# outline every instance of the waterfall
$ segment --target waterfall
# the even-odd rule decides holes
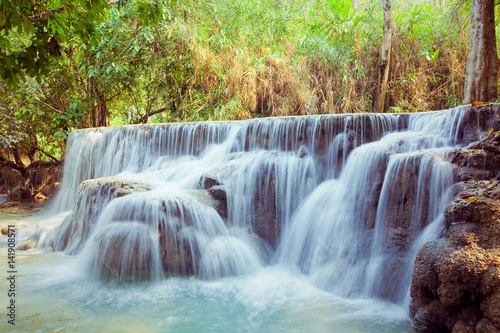
[[[450,188],[453,182],[449,151],[467,142],[465,114],[472,111],[462,108],[417,114],[365,114],[270,118],[241,121],[127,126],[72,131],[69,137],[62,186],[53,206],[54,213],[69,212],[63,222],[45,237],[40,246],[75,255],[83,273],[97,279],[131,282],[146,280],[156,281],[175,276],[195,276],[201,279],[216,280],[229,276],[250,275],[269,265],[277,265],[304,276],[317,287],[342,297],[382,298],[404,306],[408,304],[412,265],[417,251],[423,243],[440,236],[443,210],[450,199]]]

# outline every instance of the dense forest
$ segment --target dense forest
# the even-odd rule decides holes
[[[3,0],[0,15],[0,159],[12,161],[19,166],[38,159],[61,160],[68,133],[73,129],[101,126],[162,122],[247,119],[254,117],[338,113],[372,112],[380,75],[379,65],[383,40],[384,10],[380,0],[231,0],[149,0],[111,1],[85,0],[71,1]],[[392,2],[390,55],[384,112],[412,112],[443,109],[462,104],[469,46],[471,3],[467,1],[396,1]]]

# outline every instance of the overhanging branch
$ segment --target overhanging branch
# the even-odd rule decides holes
[[[56,158],[45,151],[41,149],[37,146],[27,142],[21,142],[21,143],[30,147],[42,153],[59,164],[62,165],[62,162],[60,161]]]
[[[166,111],[168,109],[166,107],[150,112],[149,113],[149,114],[143,116],[137,120],[136,121],[137,124],[143,123],[145,121],[150,117],[156,114]]]
[[[30,16],[27,18],[34,22],[45,18],[53,16],[60,13],[65,9],[63,8],[62,7],[57,9],[45,12],[34,14]],[[5,26],[0,26],[0,31],[3,31],[5,28]]]
[[[60,13],[65,9],[61,7],[61,8],[55,10],[39,13],[29,16],[28,17],[31,21],[35,21],[43,19],[48,17],[53,16],[59,13]]]

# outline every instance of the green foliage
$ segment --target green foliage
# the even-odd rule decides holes
[[[356,9],[349,0],[122,0],[113,5],[94,0],[20,1],[4,0],[0,20],[0,74],[2,87],[0,129],[0,145],[37,142],[50,152],[62,145],[69,131],[76,128],[133,123],[238,119],[258,116],[371,111],[371,99],[377,79],[383,16],[380,0],[359,1]],[[455,106],[462,98],[462,85],[468,47],[466,30],[467,14],[465,9],[441,10],[426,2],[406,2],[394,1],[394,36],[388,100],[390,112],[421,111]],[[64,8],[62,12],[34,21],[28,17]]]
[[[48,75],[52,59],[61,55],[61,43],[65,41],[71,36],[78,36],[83,39],[93,38],[93,27],[102,10],[107,6],[107,2],[102,0],[64,0],[44,1],[22,0],[2,0],[0,16],[0,77],[7,85],[16,86],[27,76],[41,79],[41,75]]]

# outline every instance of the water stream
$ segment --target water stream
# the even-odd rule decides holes
[[[5,316],[0,315],[2,331],[24,331],[28,329],[46,331],[241,332],[413,332],[408,316],[409,290],[413,261],[421,245],[440,236],[442,225],[442,211],[449,201],[452,176],[449,149],[459,146],[464,110],[458,109],[409,115],[373,114],[277,118],[230,122],[129,126],[83,130],[71,133],[69,138],[62,188],[44,215],[25,220],[23,234],[38,245],[33,252],[18,252],[18,326],[7,326]],[[0,238],[2,255],[6,253],[6,239]],[[22,222],[1,220],[2,224]],[[8,284],[2,279],[2,291]]]

